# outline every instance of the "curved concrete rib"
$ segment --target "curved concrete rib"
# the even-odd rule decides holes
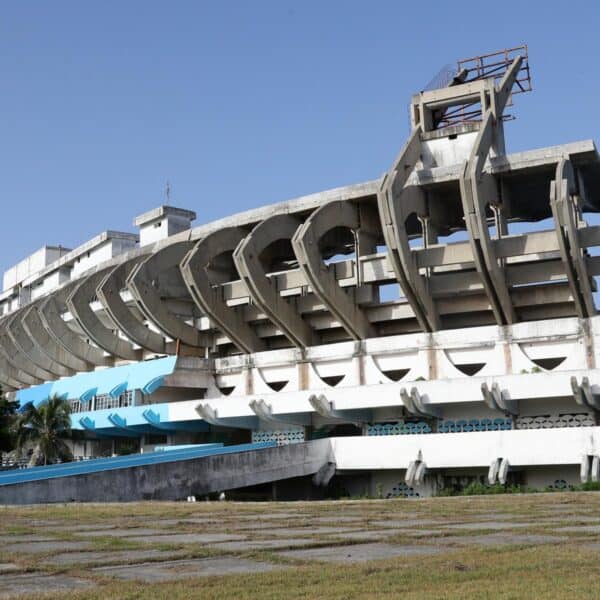
[[[338,227],[346,227],[355,232],[361,228],[358,206],[349,202],[335,201],[318,208],[296,232],[292,239],[292,244],[301,269],[315,294],[326,306],[351,337],[358,340],[376,336],[375,330],[368,320],[365,311],[357,304],[355,296],[356,290],[344,290],[338,285],[334,271],[323,262],[319,248],[320,241],[330,231]]]
[[[127,281],[127,286],[130,290],[136,303],[147,319],[151,321],[166,335],[191,347],[209,347],[212,343],[211,337],[185,322],[170,311],[159,293],[160,276],[171,270],[180,276],[179,265],[193,245],[193,242],[186,241],[176,243],[163,247],[145,259],[134,268]]]
[[[102,350],[89,344],[79,337],[67,324],[61,317],[61,313],[66,310],[66,298],[73,288],[73,285],[69,285],[50,296],[43,301],[39,308],[40,319],[50,335],[69,352],[81,360],[92,365],[101,366],[109,364],[111,361],[105,357]]]
[[[3,347],[0,344],[0,371],[1,377],[0,382],[9,387],[17,389],[40,383],[42,382],[40,380],[20,370],[9,360]],[[0,329],[5,326],[7,319],[5,318],[0,321]]]
[[[492,97],[489,107],[484,111],[481,126],[470,155],[459,178],[460,189],[465,221],[469,235],[475,265],[491,305],[496,320],[499,325],[510,324],[516,322],[516,315],[509,291],[504,271],[501,267],[490,238],[487,221],[486,206],[498,206],[498,190],[494,176],[484,172],[484,166],[491,149],[496,142],[495,135],[497,121],[502,118],[503,112],[522,63],[522,57],[517,57],[508,69],[498,87],[490,90]]]
[[[39,367],[49,372],[56,377],[72,375],[72,371],[60,364],[54,361],[46,354],[41,349],[30,336],[24,327],[24,318],[32,307],[27,307],[19,312],[16,317],[11,320],[7,323],[7,332],[9,336],[22,353],[28,357],[31,361]]]
[[[50,335],[42,322],[39,314],[37,305],[32,305],[23,313],[22,323],[23,327],[36,347],[42,352],[47,355],[57,368],[62,365],[69,373],[92,370],[93,366],[86,362],[74,356],[61,345],[56,342]]]
[[[132,342],[149,351],[161,354],[166,354],[166,343],[163,336],[147,327],[143,322],[138,319],[123,300],[120,294],[121,290],[125,288],[127,279],[136,266],[146,257],[138,256],[114,267],[99,284],[96,291],[97,296],[111,320]]]
[[[486,206],[496,204],[498,200],[498,192],[494,176],[482,171],[493,142],[494,117],[489,109],[484,118],[470,157],[466,163],[459,179],[464,213],[475,265],[489,300],[498,325],[510,324],[516,321],[514,309],[509,293],[504,273],[500,266],[492,244],[487,223]]]
[[[8,384],[15,386],[20,388],[41,383],[41,380],[19,369],[10,359],[4,347],[0,343],[0,361],[2,365],[2,374],[6,376],[7,385]],[[0,322],[0,329],[6,326],[6,318]]]
[[[283,298],[277,290],[275,281],[268,277],[260,259],[264,251],[272,244],[280,240],[291,239],[301,223],[297,218],[286,214],[279,214],[266,219],[257,225],[252,231],[239,245],[233,255],[235,264],[242,280],[245,284],[255,305],[274,323],[293,344],[301,348],[316,344],[316,336],[309,324],[302,318],[293,298]]]
[[[557,165],[555,179],[551,183],[550,200],[561,257],[565,268],[569,285],[578,315],[583,318],[596,315],[590,281],[579,240],[576,211],[577,211],[573,198],[577,192],[577,188],[575,176],[571,161],[567,158],[562,158]]]
[[[213,232],[198,242],[189,252],[181,263],[180,268],[183,278],[193,300],[198,306],[222,332],[226,334],[240,350],[250,353],[265,350],[266,346],[263,340],[257,336],[252,327],[245,321],[242,307],[232,307],[228,306],[223,296],[223,288],[217,285],[220,281],[213,281],[219,270],[219,265],[215,263],[219,256],[227,252],[233,252],[238,245],[245,237],[245,233],[241,228],[232,227]]]
[[[54,375],[48,371],[39,367],[32,362],[27,355],[20,350],[8,334],[8,329],[11,322],[20,315],[22,309],[8,316],[4,322],[2,330],[0,332],[0,345],[8,362],[14,365],[19,371],[29,375],[39,381],[46,381],[55,379]]]
[[[5,359],[4,355],[0,355],[0,384],[2,384],[4,391],[9,391],[9,388],[18,389],[39,383],[39,381],[33,379],[34,383],[23,381],[18,370]]]
[[[67,299],[66,303],[69,310],[81,328],[95,344],[109,353],[120,358],[131,360],[141,360],[141,353],[133,349],[132,345],[105,326],[90,306],[90,302],[96,295],[96,289],[106,274],[106,271],[99,271],[84,278],[80,283],[76,284],[73,290]]]
[[[426,282],[418,272],[415,256],[412,254],[405,228],[405,219],[413,212],[425,214],[423,191],[415,186],[404,192],[405,184],[421,156],[421,126],[417,124],[407,142],[396,159],[390,171],[384,176],[378,194],[378,205],[382,229],[388,252],[388,257],[402,291],[413,310],[420,327],[425,331],[439,330],[439,318]]]

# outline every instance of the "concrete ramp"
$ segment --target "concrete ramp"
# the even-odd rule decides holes
[[[78,469],[57,471],[50,477],[46,471],[43,478],[22,477],[28,472],[35,472],[36,468],[23,470],[3,484],[0,476],[0,504],[26,504],[68,502],[121,502],[145,500],[181,500],[190,495],[200,496],[214,492],[223,491],[320,473],[320,480],[333,462],[330,440],[324,439],[283,446],[266,446],[248,445],[215,449],[212,453],[184,458],[176,453],[160,453],[164,456],[160,462],[147,461],[143,464],[125,463],[121,466],[109,465],[104,470],[98,467],[99,460],[85,470],[85,463],[77,463]],[[52,467],[41,467],[37,469],[49,469]]]

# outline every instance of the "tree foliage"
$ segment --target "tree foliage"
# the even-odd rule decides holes
[[[51,464],[60,461],[64,462],[72,460],[72,454],[65,440],[71,436],[71,407],[69,402],[55,395],[36,407],[32,404],[26,405],[19,417],[17,431],[17,447],[21,450],[28,448],[33,449],[30,465]]]
[[[9,401],[4,394],[0,386],[0,452],[9,452],[14,449],[15,441],[14,428],[16,419],[16,415],[19,404],[17,401]]]

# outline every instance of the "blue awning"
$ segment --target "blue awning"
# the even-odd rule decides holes
[[[22,407],[29,403],[37,405],[54,395],[72,400],[79,399],[83,401],[89,401],[94,395],[109,395],[116,397],[127,391],[141,390],[145,394],[149,395],[163,385],[165,377],[173,373],[177,359],[176,355],[163,358],[139,362],[80,374],[18,391],[16,397]]]

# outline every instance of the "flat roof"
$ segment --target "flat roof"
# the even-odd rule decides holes
[[[190,210],[167,205],[162,205],[136,217],[133,222],[134,226],[139,227],[165,216],[173,215],[188,219],[191,221],[195,220],[197,216],[195,212]]]

